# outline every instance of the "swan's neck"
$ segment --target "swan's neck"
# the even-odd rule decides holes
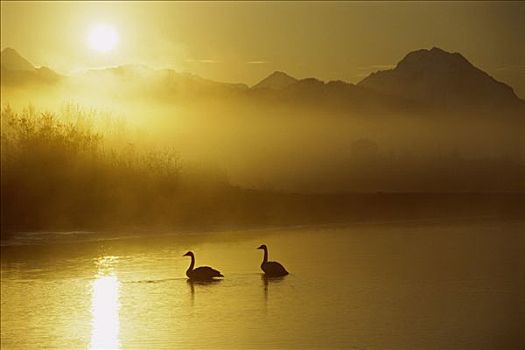
[[[264,248],[264,251],[263,264],[267,262],[268,262],[268,252],[267,248]]]
[[[192,271],[194,267],[195,261],[195,259],[193,255],[189,256],[191,257],[191,261],[190,265],[188,269],[188,271]]]

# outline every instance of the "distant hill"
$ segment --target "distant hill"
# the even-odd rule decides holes
[[[325,82],[315,78],[295,79],[281,72],[275,72],[250,89],[251,98],[261,103],[282,104],[292,108],[320,109],[325,111],[350,112],[369,112],[374,113],[407,111],[419,107],[414,103],[409,103],[406,99],[392,96],[342,81],[333,81]]]
[[[22,85],[40,83],[51,84],[57,82],[63,78],[61,75],[46,67],[41,67],[37,68],[15,50],[11,48],[6,48],[1,53],[1,81],[2,85]]]
[[[404,98],[442,109],[514,109],[523,105],[523,101],[519,99],[510,86],[498,81],[470,63],[465,57],[458,53],[450,53],[435,47],[429,50],[425,49],[410,52],[400,61],[394,69],[386,70],[373,73],[356,85],[370,89],[381,93]]]
[[[267,77],[252,87],[254,89],[258,89],[263,88],[280,90],[288,87],[298,82],[298,80],[283,72],[279,71],[275,71]]]
[[[2,69],[5,69],[15,71],[35,71],[36,69],[28,60],[24,58],[15,50],[11,48],[5,48],[1,53],[0,60]]]
[[[176,97],[183,95],[190,97],[199,97],[200,94],[205,94],[240,90],[238,91],[247,90],[248,86],[244,84],[223,83],[205,79],[197,75],[186,73],[181,73],[171,69],[155,69],[142,65],[123,65],[113,67],[98,69],[89,69],[78,77],[82,78],[93,79],[94,83],[99,79],[113,79],[113,82],[119,83],[123,83],[128,87],[133,87],[141,89],[143,93],[149,93],[159,96]]]

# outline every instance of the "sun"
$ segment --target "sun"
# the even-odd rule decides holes
[[[119,41],[119,37],[118,33],[112,26],[104,24],[97,24],[90,29],[88,36],[88,41],[90,48],[96,51],[101,52],[109,52],[115,48]]]

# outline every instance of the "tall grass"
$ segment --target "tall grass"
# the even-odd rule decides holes
[[[496,195],[488,201],[469,194],[455,196],[415,194],[402,195],[377,193],[363,194],[306,195],[279,193],[243,189],[229,185],[224,175],[183,166],[175,151],[148,147],[128,133],[123,123],[76,107],[69,107],[58,113],[43,113],[30,108],[17,112],[6,106],[1,112],[1,221],[2,235],[21,230],[55,230],[119,228],[129,227],[201,229],[336,222],[374,218],[389,220],[407,217],[432,217],[441,212],[445,215],[484,214],[521,213],[523,206],[522,195]],[[436,184],[473,183],[475,188],[493,182],[500,187],[523,188],[523,166],[510,163],[480,161],[479,167],[455,157],[445,162],[406,162],[394,159],[383,159],[377,155],[360,160],[352,169],[364,169],[359,173],[345,172],[343,165],[328,179],[336,184],[339,178],[344,186],[350,180],[362,189],[375,174],[387,174],[386,179],[401,184],[418,184],[422,189],[435,188]],[[454,169],[455,173],[445,172],[440,167]],[[409,170],[420,167],[420,173]],[[460,189],[471,188],[462,184]]]
[[[18,113],[7,107],[2,109],[1,160],[1,179],[2,229],[54,229],[78,227],[97,227],[113,224],[117,225],[128,224],[135,225],[170,224],[180,222],[189,209],[180,203],[195,203],[188,199],[188,194],[199,198],[198,191],[186,188],[189,181],[181,178],[181,164],[175,152],[171,150],[140,149],[133,143],[124,142],[116,146],[109,142],[107,134],[123,133],[118,130],[97,130],[94,113],[67,107],[61,114],[41,113],[30,107]],[[222,188],[226,184],[215,181],[215,187]]]

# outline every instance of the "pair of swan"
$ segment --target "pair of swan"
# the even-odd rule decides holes
[[[212,280],[217,277],[224,277],[219,271],[212,268],[208,266],[204,266],[200,267],[194,269],[195,261],[195,257],[193,252],[189,251],[182,256],[191,256],[191,261],[190,265],[186,273],[187,277],[191,280]],[[267,277],[278,277],[287,275],[288,273],[284,267],[280,263],[273,261],[268,261],[268,250],[267,246],[263,244],[256,249],[264,249],[264,254],[263,261],[261,267]]]

